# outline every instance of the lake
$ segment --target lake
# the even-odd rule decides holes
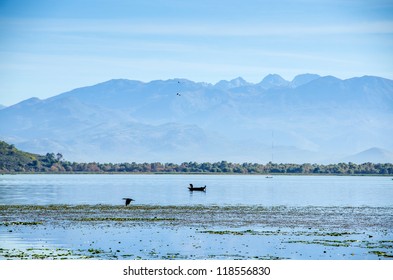
[[[61,204],[103,204],[118,205],[123,203],[122,197],[130,197],[135,199],[135,204],[162,205],[225,205],[304,206],[393,206],[393,181],[390,177],[354,176],[276,176],[270,178],[260,175],[2,175],[0,179],[0,205],[16,205],[29,204],[38,205]],[[187,188],[190,182],[195,186],[207,186],[206,192],[189,192]]]
[[[232,259],[345,259],[393,259],[393,180],[389,177],[293,176],[274,176],[270,178],[260,175],[130,175],[0,175],[0,259]],[[191,182],[195,186],[207,186],[206,192],[190,192],[187,187]],[[123,197],[131,197],[136,200],[128,207],[124,206]]]

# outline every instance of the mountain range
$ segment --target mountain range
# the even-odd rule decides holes
[[[304,74],[296,76],[292,81],[287,81],[277,74],[269,74],[259,83],[250,83],[239,77],[229,81],[222,80],[215,84],[195,82],[185,79],[156,80],[149,82],[121,79],[110,80],[96,85],[79,88],[43,100],[31,98],[0,110],[0,139],[13,144],[26,151],[42,154],[49,152],[62,153],[65,159],[73,161],[124,162],[197,162],[226,160],[236,162],[333,163],[346,160],[380,162],[393,162],[393,124],[393,81],[379,77],[366,76],[342,80],[332,76],[321,77],[315,74]]]

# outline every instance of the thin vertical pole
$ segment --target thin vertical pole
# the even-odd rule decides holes
[[[271,156],[271,161],[273,164],[274,160],[274,132],[272,129],[272,141]]]

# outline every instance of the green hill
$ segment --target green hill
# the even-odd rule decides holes
[[[10,145],[3,141],[0,141],[0,172],[17,172],[32,171],[39,166],[43,158],[42,156],[21,151],[14,147],[14,145]]]
[[[42,172],[59,171],[57,167],[60,163],[62,156],[61,154],[56,155],[53,153],[47,153],[45,156],[26,152],[19,150],[13,145],[11,145],[3,141],[0,141],[0,173],[29,172]]]

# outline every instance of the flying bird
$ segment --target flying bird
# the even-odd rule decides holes
[[[181,96],[181,94],[179,93],[177,93],[177,96]]]
[[[132,201],[136,201],[130,198],[123,198],[124,201],[125,199],[125,206],[128,206]]]

